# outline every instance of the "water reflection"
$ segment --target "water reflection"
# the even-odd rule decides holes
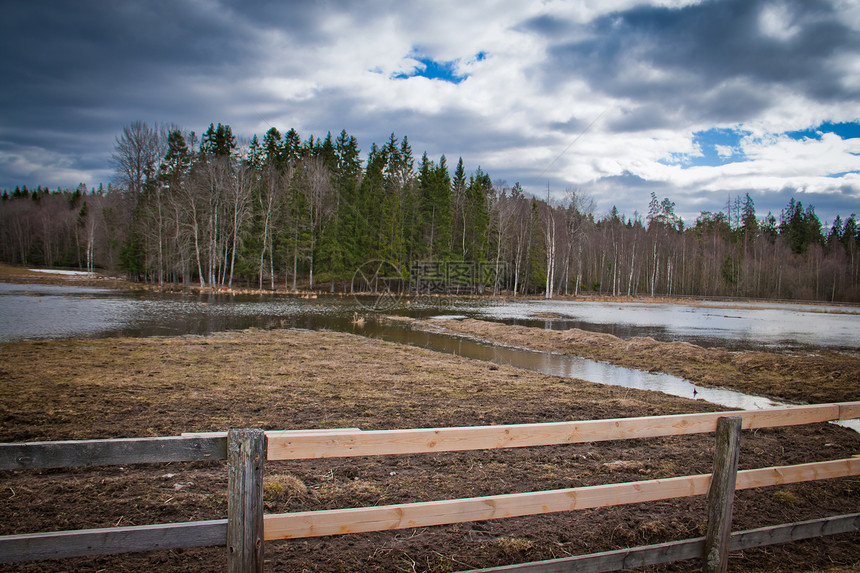
[[[827,347],[837,349],[854,349],[860,340],[860,307],[848,306],[732,302],[725,305],[708,301],[685,304],[588,302],[528,300],[491,305],[479,311],[485,318],[511,323],[555,329],[581,328],[585,330],[612,334],[620,337],[649,336],[662,341],[682,340],[703,346],[721,346],[739,350],[766,349],[800,349],[810,347]]]
[[[620,337],[649,336],[662,341],[681,340],[705,346],[722,346],[740,350],[761,349],[843,348],[857,350],[860,339],[860,308],[817,305],[789,305],[770,303],[731,303],[731,308],[717,307],[714,303],[666,304],[516,300],[503,301],[477,298],[443,299],[425,304],[408,302],[392,312],[410,316],[455,315],[556,329],[581,328],[589,331],[610,333]],[[81,336],[184,334],[203,334],[217,330],[281,326],[341,329],[356,312],[364,315],[367,311],[350,296],[322,296],[311,300],[290,296],[256,296],[158,294],[119,292],[115,290],[48,285],[20,285],[0,283],[0,340]],[[372,306],[372,298],[360,301],[366,306]]]
[[[753,409],[784,405],[767,398],[749,395],[725,389],[699,387],[686,380],[672,375],[647,372],[613,365],[579,357],[489,345],[459,337],[452,337],[421,331],[414,331],[399,325],[389,325],[385,327],[376,327],[370,324],[363,333],[390,341],[414,345],[460,356],[542,372],[547,374],[630,388],[658,391],[676,396],[700,399],[730,408]]]

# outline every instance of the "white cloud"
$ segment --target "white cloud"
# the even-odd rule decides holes
[[[718,145],[714,145],[717,152],[718,156],[724,158],[733,156],[735,154],[735,150],[732,146]]]
[[[765,4],[762,8],[759,15],[759,24],[763,33],[767,36],[782,41],[787,41],[792,39],[799,33],[800,29],[795,23],[790,7],[783,3],[773,3],[771,4]]]
[[[87,183],[90,187],[96,178],[101,177],[103,181],[108,181],[110,176],[110,169],[88,170],[74,167],[76,158],[68,155],[61,155],[53,151],[36,147],[23,147],[11,152],[0,153],[0,171],[7,173],[7,177],[14,178],[29,187],[35,188],[39,185],[50,188],[62,187],[75,188],[80,183]]]
[[[725,23],[738,23],[730,40],[687,33],[700,16],[714,15],[715,3],[683,0],[616,0],[468,2],[448,0],[419,5],[402,3],[335,9],[314,2],[264,13],[202,4],[187,23],[189,30],[152,30],[169,49],[128,52],[118,67],[107,48],[97,54],[105,62],[79,60],[88,68],[73,71],[74,81],[58,82],[55,92],[16,90],[2,95],[0,146],[0,176],[4,183],[76,185],[80,180],[93,184],[109,175],[109,165],[84,164],[67,148],[55,153],[47,136],[38,145],[27,139],[45,123],[67,132],[69,141],[87,129],[86,122],[99,117],[99,140],[87,139],[78,152],[109,157],[115,134],[130,121],[174,122],[198,132],[212,122],[228,122],[241,137],[261,136],[269,127],[296,128],[303,137],[347,130],[360,133],[359,144],[366,154],[372,142],[383,143],[390,132],[408,136],[416,153],[447,154],[451,168],[460,154],[470,170],[479,165],[495,179],[521,182],[541,196],[549,179],[553,187],[588,186],[601,192],[614,185],[611,198],[624,213],[643,208],[642,189],[619,190],[629,179],[678,197],[679,209],[702,204],[701,194],[756,188],[773,193],[789,187],[827,191],[848,188],[846,201],[855,200],[860,189],[855,176],[827,177],[853,169],[855,145],[832,136],[801,142],[777,135],[831,121],[857,121],[860,80],[860,9],[855,1],[833,0],[838,19],[803,2],[778,1],[750,11],[741,0],[724,0]],[[692,134],[715,128],[741,128],[752,133],[737,149],[723,144],[716,151],[724,158],[744,153],[750,160],[713,167],[684,168],[684,163],[667,164],[673,156],[701,157]],[[11,85],[28,86],[23,70],[13,67],[17,55],[36,58],[29,69],[53,61],[45,40],[57,36],[54,50],[70,51],[69,30],[51,27],[25,42],[10,33],[6,75]],[[416,53],[439,62],[456,62],[456,71],[469,77],[459,85],[417,77],[397,81],[391,77],[414,69]],[[72,105],[68,93],[81,78],[96,75],[100,82]],[[822,56],[802,40],[824,22],[832,33],[819,38],[826,48]],[[86,17],[104,30],[111,30],[111,11],[88,7]],[[46,67],[38,72],[53,79],[63,74]],[[720,50],[740,46],[745,59]],[[159,77],[140,73],[136,70],[158,70]],[[232,36],[225,43],[212,30]]]

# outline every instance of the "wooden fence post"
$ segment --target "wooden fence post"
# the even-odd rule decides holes
[[[704,556],[703,573],[725,573],[727,569],[731,532],[733,503],[736,483],[742,420],[740,416],[720,417],[717,423],[714,468],[708,495],[708,517]]]
[[[231,429],[228,433],[227,453],[228,463],[228,518],[227,531],[228,569],[229,573],[263,573],[263,472],[266,453],[266,436],[262,429]]]

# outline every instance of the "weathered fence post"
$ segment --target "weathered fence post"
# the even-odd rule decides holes
[[[742,420],[741,416],[719,417],[717,424],[714,469],[708,493],[708,518],[703,569],[703,573],[725,573],[727,569],[731,532],[733,503],[736,483]]]
[[[262,429],[231,429],[228,433],[227,453],[228,463],[228,520],[227,531],[228,569],[229,573],[263,572],[263,472],[266,453],[266,436]]]

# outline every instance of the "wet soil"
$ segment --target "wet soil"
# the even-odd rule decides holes
[[[660,342],[648,337],[620,338],[610,334],[589,332],[579,329],[557,331],[531,327],[505,325],[493,322],[470,319],[438,319],[418,320],[406,319],[411,327],[467,337],[491,343],[521,348],[579,356],[627,367],[675,375],[704,386],[729,388],[743,393],[770,397],[795,403],[816,403],[854,401],[860,399],[860,352],[823,350],[812,352],[778,353],[754,351],[739,352],[718,348],[706,348],[686,342]],[[388,319],[403,321],[399,316]]]
[[[1,442],[171,435],[243,427],[274,429],[352,427],[379,429],[539,422],[684,413],[718,409],[706,403],[645,391],[609,387],[481,362],[343,333],[296,330],[246,331],[205,336],[0,343],[0,438]],[[277,512],[364,506],[582,486],[711,472],[714,436],[702,435],[509,450],[273,463],[266,464],[266,511]],[[419,529],[266,543],[267,571],[453,571],[573,555],[700,536],[706,520],[703,496],[669,501]],[[0,472],[0,535],[19,533],[224,518],[226,514],[226,467],[221,461],[57,470]],[[860,485],[856,479],[839,479],[737,492],[733,529],[738,530],[847,513],[860,508]],[[741,469],[843,458],[860,453],[860,433],[826,423],[743,433]],[[846,534],[733,554],[729,571],[845,571],[860,568],[860,536]],[[226,571],[226,550],[217,547],[82,558],[0,566],[1,571]],[[697,571],[700,564],[688,561],[648,571]]]

